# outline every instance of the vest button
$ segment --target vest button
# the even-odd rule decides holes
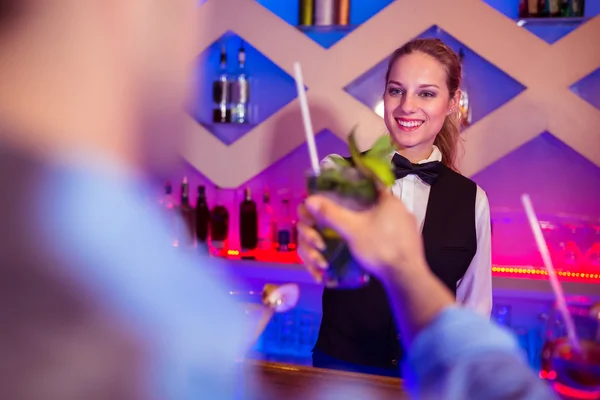
[[[393,366],[397,366],[398,362],[396,359],[393,359],[392,358],[391,363]]]

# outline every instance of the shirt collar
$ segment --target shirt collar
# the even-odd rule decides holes
[[[442,154],[438,147],[434,145],[431,153],[428,158],[419,161],[415,164],[421,164],[429,162],[442,161]],[[394,152],[392,155],[393,157],[393,154],[398,152]]]

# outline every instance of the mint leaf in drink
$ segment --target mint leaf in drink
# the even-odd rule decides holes
[[[350,133],[348,139],[349,148],[352,159],[357,169],[361,171],[365,176],[386,186],[390,186],[394,183],[395,179],[390,158],[390,154],[395,150],[390,137],[386,135],[378,139],[372,148],[363,155],[358,150],[355,137],[356,126]]]
[[[382,183],[387,187],[392,185],[395,181],[395,176],[390,166],[389,160],[384,160],[372,157],[362,157],[362,162],[364,166],[370,170],[378,179]]]
[[[335,164],[340,167],[350,167],[352,166],[350,162],[347,160],[341,157],[335,157],[331,156],[333,157],[329,157],[329,161],[330,160]]]
[[[373,145],[371,149],[367,151],[365,156],[380,159],[387,159],[390,155],[395,149],[390,136],[388,135],[384,135],[377,139],[377,140]]]

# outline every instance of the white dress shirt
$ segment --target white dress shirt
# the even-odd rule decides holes
[[[491,226],[489,202],[486,193],[477,185],[475,209],[475,217],[477,240],[477,250],[464,276],[457,284],[456,298],[457,303],[472,309],[487,317],[491,315],[492,305],[492,272],[491,249]],[[419,228],[422,232],[431,187],[414,174],[410,174],[403,178],[396,180],[392,187],[393,194],[400,199],[411,213],[416,217]],[[430,157],[417,163],[422,163],[442,160],[442,154],[435,145]],[[330,162],[330,157],[341,157],[332,153],[323,160],[322,165],[327,166]]]

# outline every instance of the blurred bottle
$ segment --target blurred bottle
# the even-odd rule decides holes
[[[246,54],[243,41],[238,52],[238,67],[232,80],[231,97],[231,121],[234,123],[244,124],[249,122],[249,111],[250,91],[249,76],[246,67]]]
[[[240,205],[240,223],[239,227],[240,235],[240,246],[242,251],[252,250],[256,248],[258,244],[258,225],[257,204],[253,201],[250,188],[246,188],[244,191],[244,198]]]
[[[278,241],[278,251],[285,252],[290,251],[290,246],[292,234],[293,224],[293,217],[291,213],[289,201],[286,197],[282,201],[281,213],[277,226],[278,233],[277,237]]]
[[[277,241],[276,219],[274,209],[271,204],[270,194],[267,189],[263,194],[263,201],[258,212],[259,226],[259,248],[263,250],[271,250]]]
[[[208,206],[206,197],[205,186],[201,185],[198,188],[198,197],[195,212],[196,221],[195,225],[196,231],[196,236],[198,249],[204,253],[208,250],[208,243],[207,243],[209,231],[210,217],[210,211]]]
[[[176,213],[176,204],[175,199],[173,195],[173,190],[171,182],[167,182],[165,185],[165,191],[163,195],[159,200],[159,205],[164,218],[165,218],[168,234],[171,239],[171,246],[177,247],[179,243],[178,238],[177,230],[178,216]]]
[[[463,68],[462,82],[461,85],[461,95],[459,100],[460,120],[462,126],[467,127],[471,125],[472,117],[472,113],[471,104],[469,99],[469,95],[468,84],[466,80],[466,75]],[[459,59],[464,68],[464,51],[461,47],[459,50]]]
[[[230,100],[231,92],[231,79],[227,70],[227,54],[225,44],[221,48],[219,69],[213,83],[213,122],[218,123],[226,123],[231,122],[231,98]]]
[[[350,20],[351,4],[350,0],[336,0],[335,20],[335,24],[339,26],[346,26],[350,24]]]
[[[313,25],[314,19],[314,12],[315,0],[299,0],[299,18],[298,25],[301,27],[308,27]]]
[[[229,213],[226,207],[221,202],[221,189],[216,186],[216,192],[215,203],[211,211],[210,218],[210,230],[211,244],[215,249],[219,250],[225,247],[229,232]]]
[[[193,248],[195,245],[195,219],[194,210],[191,206],[189,200],[189,186],[187,177],[184,177],[182,182],[181,203],[179,207],[180,220],[178,232],[179,243],[179,247],[184,248]]]

